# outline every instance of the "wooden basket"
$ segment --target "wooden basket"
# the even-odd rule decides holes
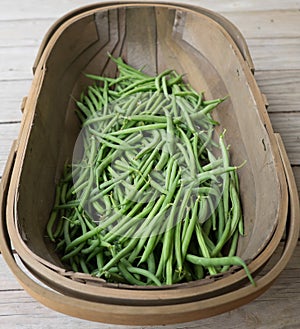
[[[3,256],[8,265],[21,284],[28,293],[46,306],[55,310],[72,316],[94,321],[118,324],[143,326],[148,325],[158,325],[192,321],[216,315],[228,311],[245,304],[256,298],[268,289],[283,270],[290,259],[298,241],[300,213],[296,183],[280,136],[277,133],[276,138],[281,154],[289,190],[289,217],[286,226],[286,234],[284,248],[278,252],[280,256],[270,260],[271,265],[266,264],[265,273],[256,280],[256,288],[249,284],[218,296],[201,299],[196,298],[187,302],[179,301],[165,305],[133,305],[129,302],[125,305],[117,305],[109,302],[86,300],[65,294],[59,294],[31,277],[18,262],[18,256],[13,250],[7,228],[6,205],[11,178],[16,152],[16,143],[13,145],[0,186],[0,214],[1,218],[0,225],[0,245]]]
[[[9,254],[8,261],[15,270],[21,282],[34,297],[57,310],[88,319],[107,322],[145,324],[180,322],[218,313],[239,305],[238,299],[245,302],[259,295],[263,290],[249,287],[244,271],[229,272],[221,276],[185,284],[159,288],[136,288],[109,284],[80,273],[66,272],[54,250],[54,246],[44,238],[45,228],[54,199],[55,184],[61,175],[65,161],[72,157],[73,147],[80,128],[75,114],[73,97],[77,98],[82,90],[89,82],[81,72],[114,76],[116,72],[116,66],[107,62],[107,51],[114,56],[122,56],[130,65],[140,68],[145,66],[147,73],[156,74],[169,67],[184,74],[197,91],[205,90],[207,98],[215,98],[230,94],[230,100],[220,106],[215,118],[221,123],[220,129],[227,128],[227,141],[231,146],[233,163],[241,163],[246,159],[248,164],[240,170],[241,196],[244,214],[246,236],[239,240],[238,255],[249,262],[249,267],[254,276],[267,263],[277,247],[285,229],[289,204],[286,179],[276,137],[272,129],[265,107],[265,100],[258,88],[252,73],[253,65],[244,39],[233,25],[219,15],[198,7],[168,3],[109,2],[82,8],[64,17],[50,30],[41,46],[34,68],[34,80],[26,103],[19,137],[14,149],[14,167],[8,170],[11,174],[7,191],[6,222],[2,217],[3,235],[7,227],[9,237],[22,261],[35,276],[64,296],[61,303],[56,304],[56,295],[51,293],[40,296],[38,291],[16,267]],[[210,305],[204,303],[221,297],[223,304],[212,303],[207,313],[198,314],[195,309],[205,309]],[[98,310],[93,317],[92,310],[107,304],[108,315]],[[71,311],[71,303],[77,303],[80,312]],[[155,307],[154,314],[163,314],[154,319],[149,307]],[[228,308],[223,305],[226,298],[232,301]],[[7,240],[1,249],[10,249]],[[140,305],[145,305],[144,314],[140,312]],[[189,310],[189,303],[193,303],[194,311]],[[267,280],[264,289],[272,282]],[[178,313],[183,304],[187,306]]]

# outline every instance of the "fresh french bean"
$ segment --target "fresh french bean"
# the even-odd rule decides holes
[[[215,127],[218,123],[213,118],[212,111],[227,98],[205,100],[203,92],[197,92],[183,80],[186,78],[169,68],[153,77],[125,63],[122,58],[109,57],[117,65],[118,73],[114,78],[90,74],[86,75],[93,82],[75,103],[77,107],[75,111],[82,125],[82,140],[83,148],[80,158],[71,165],[66,164],[61,181],[57,185],[53,206],[46,229],[47,237],[56,247],[64,264],[73,270],[101,277],[107,281],[136,285],[167,285],[201,279],[208,275],[215,275],[229,270],[231,266],[243,266],[250,281],[254,281],[244,261],[235,255],[239,238],[244,232],[244,227],[237,170],[241,167],[230,164],[230,151],[224,141],[224,132],[217,137]]]

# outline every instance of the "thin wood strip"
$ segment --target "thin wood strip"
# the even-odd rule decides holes
[[[299,203],[300,201],[300,166],[293,166],[292,169],[293,167],[293,172],[295,177],[296,183],[298,189],[299,199]]]

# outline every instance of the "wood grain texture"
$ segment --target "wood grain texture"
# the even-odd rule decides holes
[[[264,70],[262,71],[255,71],[255,77],[257,82],[260,88],[261,92],[267,95],[267,99],[269,103],[268,112],[298,112],[300,109],[300,70],[284,70],[268,71]]]
[[[86,0],[60,0],[42,1],[37,0],[23,1],[19,6],[20,0],[2,0],[1,3],[0,20],[18,20],[42,18],[55,18],[64,14],[71,9],[74,9],[87,4]],[[283,1],[273,0],[264,1],[258,0],[247,1],[237,0],[225,0],[221,1],[217,0],[184,0],[185,3],[201,5],[200,6],[223,13],[231,12],[252,11],[283,10],[298,10],[300,6],[299,0],[287,0]],[[102,0],[90,0],[88,3],[99,3]],[[183,2],[180,0],[174,0],[173,3],[178,3]]]
[[[2,108],[0,112],[0,122],[1,124],[5,123],[9,123],[13,122],[20,121],[22,117],[21,108],[22,100],[24,96],[28,94],[31,84],[31,80],[5,80],[0,82],[0,97],[2,105]]]
[[[32,79],[32,69],[33,61],[37,53],[37,47],[33,47],[27,46],[29,47],[21,47],[23,48],[15,47],[0,47],[0,59],[1,57],[0,66],[0,79],[5,81],[10,80],[25,80]]]
[[[225,18],[226,17],[237,26],[241,26],[241,31],[246,39],[255,38],[253,39],[272,38],[298,38],[300,35],[300,11],[294,10],[273,10],[259,11],[254,8],[249,11],[237,11],[224,13]]]
[[[266,39],[249,39],[247,40],[250,51],[256,70],[300,70],[300,45],[299,38],[282,38]]]
[[[40,44],[42,37],[50,27],[53,22],[53,19],[36,19],[32,20],[28,19],[21,20],[14,20],[0,21],[0,47],[20,47],[37,46]]]
[[[290,160],[293,165],[300,165],[300,112],[294,112],[292,113],[270,113],[270,117],[274,131],[280,133],[284,141],[287,152]]]
[[[14,139],[17,137],[20,125],[19,123],[10,123],[8,124],[0,124],[0,176],[2,176],[2,173],[4,169],[8,155]]]

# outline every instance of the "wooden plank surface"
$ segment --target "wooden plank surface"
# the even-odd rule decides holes
[[[270,117],[271,121],[274,131],[280,133],[285,143],[285,146],[289,156],[290,161],[294,165],[300,165],[300,112],[294,112],[286,114],[287,113],[282,113],[276,112],[278,113],[270,113]]]
[[[31,0],[26,1],[14,0],[1,0],[0,20],[18,20],[42,18],[56,18],[64,14],[70,10],[77,8],[86,4],[102,2],[99,0],[91,0],[88,2],[84,0],[53,0],[49,1]],[[266,1],[256,0],[247,1],[241,0],[200,0],[174,0],[173,3],[181,3],[183,2],[191,4],[195,4],[222,13],[247,11],[245,12],[258,11],[283,10],[298,10],[300,6],[299,0],[286,0],[282,1],[276,0],[270,0]],[[244,25],[247,22],[243,22]]]
[[[300,70],[276,70],[274,71],[271,70],[267,71],[255,71],[255,77],[260,87],[261,92],[266,95],[269,103],[268,112],[298,112],[300,108]]]
[[[300,0],[241,1],[233,0],[189,0],[185,3],[197,4],[220,13],[232,21],[244,33],[256,70],[255,76],[262,92],[266,94],[269,104],[268,112],[275,131],[281,134],[291,162],[299,191],[300,191],[300,99]],[[0,116],[0,178],[12,143],[17,136],[21,118],[20,107],[23,96],[28,94],[32,77],[31,69],[41,41],[48,28],[54,23],[56,19],[69,11],[87,3],[85,0],[53,0],[49,1],[31,0],[1,0],[0,21],[0,97],[1,101]],[[295,329],[300,328],[300,272],[299,268],[300,246],[299,244],[291,261],[271,289],[252,303],[225,314],[193,323],[174,326],[155,327],[160,329],[183,328],[253,328],[273,329],[288,328]],[[12,275],[0,255],[0,328],[22,328],[26,329],[45,328],[105,328],[128,329],[132,327],[97,324],[69,317],[49,310],[32,299],[21,287]],[[88,3],[100,2],[92,0]]]

